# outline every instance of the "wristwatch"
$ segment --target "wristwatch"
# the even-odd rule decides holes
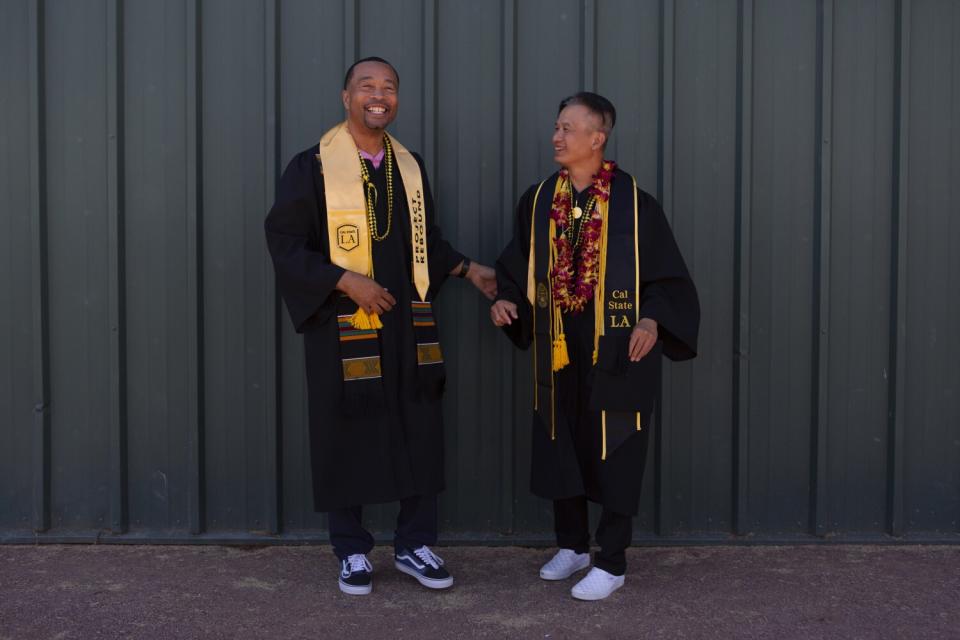
[[[457,274],[457,277],[462,278],[466,277],[467,273],[468,273],[471,262],[470,258],[464,257],[463,261],[462,261],[460,270]]]

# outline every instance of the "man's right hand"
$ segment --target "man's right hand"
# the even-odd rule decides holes
[[[512,324],[513,320],[518,319],[517,306],[515,303],[505,300],[497,300],[491,307],[491,318],[495,326],[500,327]]]
[[[346,294],[361,308],[369,313],[381,314],[391,310],[396,303],[395,298],[384,288],[371,278],[346,270],[338,282],[336,288]]]

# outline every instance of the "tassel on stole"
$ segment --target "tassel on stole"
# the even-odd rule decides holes
[[[569,358],[565,336],[565,334],[561,333],[553,339],[553,371],[555,372],[560,370],[569,364]]]
[[[570,362],[567,344],[563,327],[563,322],[561,312],[559,305],[555,304],[553,308],[553,321],[552,362],[552,368],[554,373],[567,366]]]
[[[358,308],[351,318],[351,323],[354,328],[362,330],[378,329],[382,329],[383,326],[378,314],[375,313],[371,314],[367,312],[362,308]]]

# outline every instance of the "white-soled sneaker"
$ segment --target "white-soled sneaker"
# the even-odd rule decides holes
[[[444,561],[427,546],[422,546],[414,550],[403,548],[396,549],[395,558],[395,566],[398,570],[415,578],[421,585],[433,589],[446,589],[453,585],[453,578],[444,566]]]
[[[540,570],[540,577],[545,580],[563,580],[569,577],[574,573],[590,566],[590,553],[577,553],[570,549],[561,548]]]
[[[610,595],[617,589],[624,585],[624,576],[615,576],[597,567],[593,567],[588,574],[571,589],[571,594],[575,599],[590,601],[604,599]]]
[[[372,567],[364,554],[354,554],[341,561],[341,569],[339,577],[339,587],[342,592],[351,595],[366,595],[372,592]]]

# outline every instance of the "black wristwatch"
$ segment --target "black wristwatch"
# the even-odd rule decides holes
[[[457,274],[457,277],[462,278],[466,277],[467,273],[468,273],[471,262],[469,258],[464,257],[463,261],[462,261],[460,270]]]

